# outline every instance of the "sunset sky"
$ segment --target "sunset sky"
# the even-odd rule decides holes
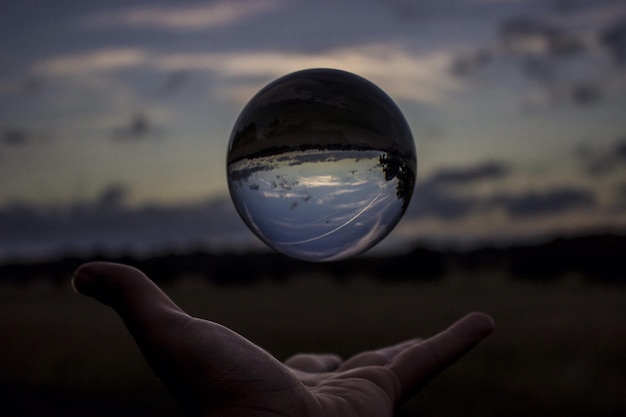
[[[225,169],[226,148],[233,123],[246,102],[264,85],[282,75],[304,68],[329,67],[355,72],[378,85],[396,101],[411,126],[418,152],[418,184],[405,217],[379,249],[405,247],[418,240],[456,245],[599,230],[624,231],[626,226],[626,3],[622,0],[415,0],[303,1],[289,0],[142,1],[24,0],[3,3],[0,20],[0,258],[46,256],[69,251],[145,251],[203,246],[213,249],[238,250],[261,246],[240,220],[228,196]]]

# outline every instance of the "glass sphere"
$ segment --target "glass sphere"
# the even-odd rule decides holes
[[[364,78],[344,71],[329,69],[308,69],[286,75],[270,83],[255,95],[243,109],[232,130],[227,153],[227,175],[230,194],[238,213],[249,228],[268,246],[288,256],[309,261],[334,261],[354,256],[368,250],[382,240],[396,225],[408,206],[415,185],[417,164],[415,145],[409,126],[398,107],[385,92]]]

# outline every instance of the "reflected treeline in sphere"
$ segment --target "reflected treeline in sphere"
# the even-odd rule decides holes
[[[232,200],[245,223],[260,239],[272,248],[288,256],[309,261],[334,261],[357,255],[373,247],[393,229],[407,208],[413,192],[417,166],[415,145],[409,126],[398,107],[381,89],[362,77],[343,71],[331,69],[309,69],[285,75],[266,86],[251,99],[238,118],[231,134],[227,158],[227,177]]]

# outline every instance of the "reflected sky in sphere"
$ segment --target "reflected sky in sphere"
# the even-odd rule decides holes
[[[410,129],[400,110],[386,94],[372,83],[354,74],[332,69],[312,69],[289,74],[269,84],[250,100],[236,122],[231,135],[227,158],[227,177],[232,200],[245,223],[268,246],[288,256],[309,261],[330,261],[343,259],[360,254],[378,243],[394,228],[409,204],[416,178],[416,152]]]

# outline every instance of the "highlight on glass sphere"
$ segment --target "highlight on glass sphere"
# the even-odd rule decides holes
[[[369,81],[352,73],[334,69],[308,69],[286,75],[270,83],[255,95],[243,109],[232,130],[227,153],[227,175],[230,194],[238,213],[249,228],[271,248],[290,257],[313,262],[342,260],[363,253],[381,241],[398,223],[410,202],[416,178],[417,163],[415,146],[409,126],[398,107],[386,93]]]

